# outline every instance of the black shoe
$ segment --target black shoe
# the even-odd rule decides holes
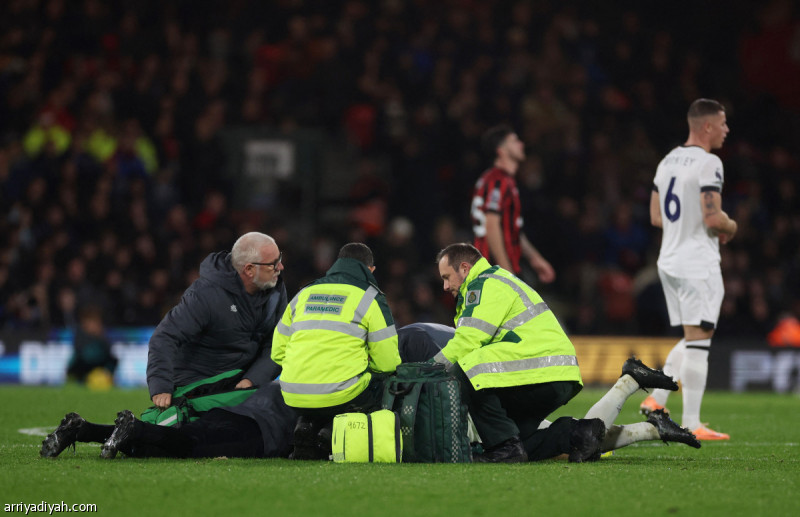
[[[330,453],[317,445],[309,446],[301,446],[295,445],[294,449],[289,456],[289,459],[298,460],[308,460],[317,461],[330,459]]]
[[[667,415],[663,410],[659,409],[648,413],[647,422],[653,425],[658,430],[659,436],[665,443],[670,442],[677,442],[686,444],[694,448],[700,448],[701,444],[692,432],[685,428],[682,428]]]
[[[73,412],[65,415],[60,424],[56,429],[43,440],[40,452],[41,457],[53,458],[58,456],[62,451],[71,446],[75,449],[75,444],[80,426],[86,421],[78,414]]]
[[[325,455],[325,459],[329,459],[332,455],[332,446],[333,422],[331,421],[318,432],[317,437],[317,442],[318,446],[322,451]]]
[[[109,439],[102,445],[101,452],[101,457],[105,459],[111,459],[115,458],[120,447],[124,447],[133,436],[136,419],[132,412],[127,409],[118,413],[115,423],[115,427]]]
[[[290,456],[290,459],[301,460],[329,460],[331,453],[332,421],[330,425],[330,430],[327,426],[322,427],[318,421],[300,417],[297,422],[294,432],[294,449]]]
[[[641,389],[652,388],[664,389],[671,391],[678,391],[678,384],[670,377],[660,370],[656,370],[648,367],[634,357],[630,357],[624,364],[622,370],[622,375],[630,375],[639,385]]]
[[[569,461],[577,463],[591,461],[596,461],[600,459],[602,442],[605,436],[606,430],[605,425],[601,419],[582,419],[577,421],[570,438],[571,450],[569,454]]]
[[[515,436],[505,441],[494,447],[487,449],[484,453],[474,456],[473,461],[487,463],[515,463],[528,461],[528,456],[519,438]]]

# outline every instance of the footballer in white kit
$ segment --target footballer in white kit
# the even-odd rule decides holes
[[[681,146],[672,150],[659,164],[654,181],[654,190],[659,193],[663,233],[661,248],[657,264],[665,295],[671,326],[694,325],[709,329],[716,327],[724,292],[720,266],[719,240],[716,232],[705,225],[701,204],[701,192],[721,192],[724,179],[722,162],[717,156],[697,146]]]
[[[698,99],[690,106],[687,116],[689,135],[684,145],[675,148],[660,162],[656,172],[650,206],[651,223],[664,231],[657,265],[665,296],[671,325],[683,327],[684,336],[669,353],[663,371],[682,384],[683,408],[682,425],[692,431],[699,440],[728,440],[730,435],[712,430],[700,422],[700,407],[705,389],[708,370],[708,356],[712,338],[718,319],[724,294],[724,286],[721,273],[719,246],[733,238],[739,226],[721,208],[721,195],[724,179],[722,161],[710,151],[721,148],[729,131],[724,107],[715,100]],[[639,406],[644,414],[664,408],[670,391],[657,389]]]

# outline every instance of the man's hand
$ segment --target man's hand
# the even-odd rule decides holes
[[[720,244],[726,244],[731,241],[734,237],[738,230],[738,225],[735,220],[730,219],[729,231],[720,235]]]
[[[235,389],[244,389],[253,387],[253,383],[248,379],[244,378],[240,381],[239,381],[235,387]]]
[[[732,240],[736,233],[738,229],[738,225],[735,220],[729,219],[726,225],[726,230],[719,230],[711,229],[711,234],[718,237],[720,244],[726,244]]]
[[[538,276],[540,281],[544,283],[550,283],[554,281],[556,276],[555,272],[552,266],[530,242],[524,234],[520,234],[520,242],[522,253]]]
[[[162,394],[157,394],[152,397],[152,400],[155,406],[163,410],[167,408],[171,405],[172,394],[168,393],[160,393]]]
[[[530,264],[538,276],[540,281],[544,283],[550,283],[554,281],[556,276],[555,272],[551,264],[545,259],[540,256],[530,260]]]

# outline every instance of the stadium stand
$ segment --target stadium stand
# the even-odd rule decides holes
[[[557,283],[539,287],[575,334],[665,334],[668,326],[654,268],[658,234],[650,229],[647,209],[652,179],[659,157],[686,137],[684,113],[694,97],[714,97],[728,106],[731,135],[721,153],[726,169],[725,208],[740,223],[738,236],[722,253],[727,293],[718,335],[765,335],[784,315],[800,316],[800,99],[800,62],[797,51],[800,20],[797,4],[785,0],[733,2],[721,12],[681,1],[655,7],[641,3],[458,1],[190,1],[8,0],[0,5],[0,331],[75,325],[78,308],[89,303],[103,305],[109,326],[154,325],[196,275],[195,267],[206,252],[230,247],[235,236],[255,226],[277,237],[287,249],[286,278],[290,293],[330,265],[331,251],[346,239],[364,238],[382,259],[376,271],[400,326],[418,320],[448,322],[449,313],[431,262],[436,250],[454,239],[468,239],[470,187],[485,165],[478,153],[480,132],[499,121],[513,123],[527,145],[529,157],[519,176],[528,235],[556,267]],[[356,157],[358,174],[344,175],[350,190],[343,202],[349,216],[342,224],[316,225],[306,243],[290,238],[301,215],[294,197],[280,198],[265,211],[238,204],[235,182],[221,172],[229,163],[222,132],[232,127],[266,127],[288,136],[299,128],[315,128]]]

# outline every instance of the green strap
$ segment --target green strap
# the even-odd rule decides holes
[[[394,404],[397,393],[396,387],[397,381],[396,376],[392,376],[387,379],[384,387],[384,391],[382,400],[381,405],[382,409],[387,409],[393,411]]]
[[[395,451],[395,459],[396,463],[400,463],[402,460],[402,453],[403,449],[402,445],[402,437],[399,419],[399,416],[393,412],[394,418],[394,423]]]
[[[370,463],[374,462],[374,443],[373,426],[372,415],[368,413],[367,417],[368,437],[368,460]]]
[[[212,384],[221,380],[236,376],[242,372],[241,368],[227,371],[211,377],[205,378],[185,386],[182,386],[176,389],[173,394],[173,398],[182,396],[194,389],[200,386],[208,384]]]
[[[414,443],[415,440],[414,435],[415,423],[419,399],[423,383],[415,383],[411,391],[403,397],[400,412],[400,421],[401,433],[404,438],[404,450],[409,454],[409,461],[416,459],[416,451]]]

